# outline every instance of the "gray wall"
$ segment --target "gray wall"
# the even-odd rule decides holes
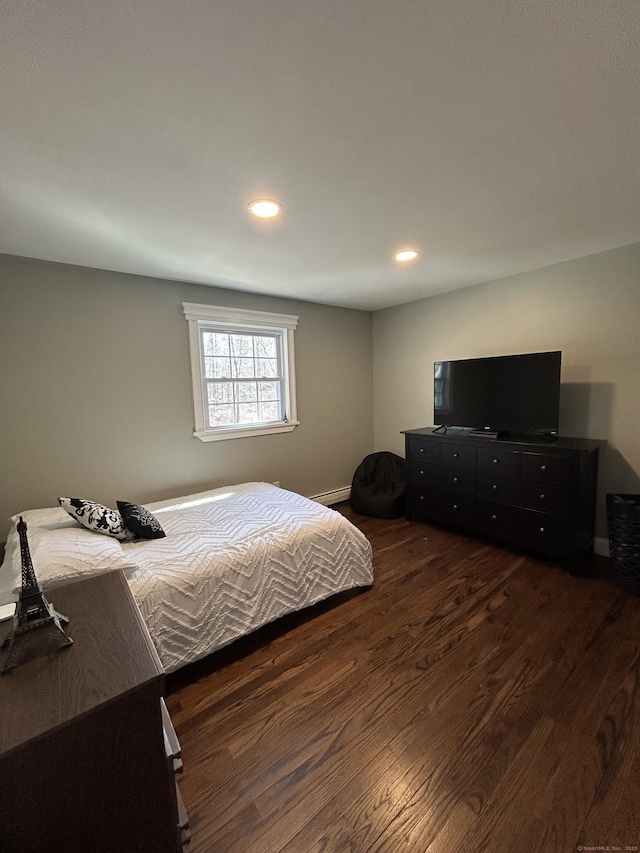
[[[601,451],[596,536],[606,537],[605,493],[611,491],[640,493],[640,243],[626,247],[374,313],[374,449],[388,449],[405,455],[401,430],[433,424],[433,362],[437,360],[561,349],[563,354],[560,424],[561,434],[608,440],[608,445]]]
[[[6,537],[8,516],[22,509],[54,505],[58,494],[74,494],[110,504],[121,498],[144,502],[244,480],[280,480],[284,487],[309,496],[349,485],[356,464],[373,449],[403,452],[402,430],[432,423],[433,360],[554,349],[563,351],[560,431],[566,435],[607,439],[600,464],[597,536],[606,537],[604,496],[607,491],[640,492],[640,244],[373,313],[373,345],[370,313],[0,255],[0,541]],[[300,314],[295,346],[300,425],[293,433],[205,444],[192,437],[193,423],[187,325],[180,306],[185,301]]]
[[[350,485],[355,466],[373,449],[371,313],[182,283],[0,255],[0,542],[6,538],[9,516],[24,509],[55,505],[58,495],[80,496],[113,506],[118,498],[144,502],[249,480],[280,481],[285,488],[310,496]],[[181,306],[183,301],[295,314],[301,317],[295,335],[299,426],[292,433],[205,443],[194,438],[188,328]]]

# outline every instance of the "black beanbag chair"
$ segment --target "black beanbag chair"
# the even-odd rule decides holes
[[[395,518],[403,515],[405,511],[405,460],[392,452],[384,451],[367,455],[355,471],[351,488],[351,506],[354,511],[363,515],[384,518]]]

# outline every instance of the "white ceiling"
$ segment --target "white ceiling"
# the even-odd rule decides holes
[[[640,241],[640,0],[108,0],[2,0],[2,71],[0,252],[373,310]],[[280,200],[285,211],[277,222],[256,221],[246,211],[247,202],[262,195]],[[392,253],[408,245],[421,249],[419,261],[401,268]]]

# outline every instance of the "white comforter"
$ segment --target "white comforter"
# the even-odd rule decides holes
[[[304,608],[340,591],[372,584],[371,546],[365,536],[339,513],[295,494],[265,483],[249,483],[146,505],[157,517],[167,534],[165,539],[124,543],[79,529],[75,522],[61,518],[53,524],[50,516],[45,526],[68,529],[88,547],[100,549],[100,571],[105,571],[105,547],[114,554],[113,567],[123,569],[165,668],[170,671],[202,657],[286,613]],[[25,512],[28,530],[35,570],[44,587],[60,585],[46,566],[42,577],[36,556],[46,554],[47,536]],[[75,558],[63,561],[65,582],[92,572]],[[7,561],[14,563],[19,554],[13,532],[7,544]],[[60,536],[55,544],[60,567]],[[47,510],[34,513],[57,513],[63,510]]]

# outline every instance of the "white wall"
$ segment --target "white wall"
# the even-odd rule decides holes
[[[605,493],[612,491],[640,493],[640,243],[634,245],[381,311],[373,314],[374,444],[376,450],[388,449],[404,455],[402,430],[433,424],[433,362],[438,360],[562,349],[560,434],[608,440],[608,445],[601,451],[596,536],[606,537]]]
[[[21,510],[55,505],[58,495],[80,496],[113,506],[118,499],[145,502],[249,480],[279,481],[283,487],[310,496],[349,486],[356,466],[373,448],[371,313],[190,284],[6,256],[0,258],[0,542],[6,538],[9,516]],[[300,317],[295,336],[299,426],[292,433],[205,443],[194,438],[188,327],[181,308],[183,301],[295,314]]]

